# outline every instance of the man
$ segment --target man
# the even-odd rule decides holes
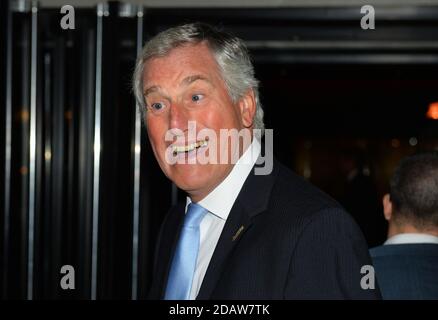
[[[384,215],[389,224],[388,238],[384,245],[371,249],[371,253],[374,263],[376,274],[381,290],[384,299],[438,299],[438,153],[425,153],[405,158],[396,169],[390,183],[390,194],[386,194],[383,199]]]
[[[171,209],[162,225],[157,245],[153,281],[150,293],[150,299],[369,299],[379,298],[379,290],[361,289],[361,266],[370,264],[369,254],[363,237],[357,226],[336,202],[275,161],[272,170],[266,174],[256,174],[261,148],[260,138],[253,138],[254,131],[263,129],[263,112],[258,95],[258,86],[247,50],[241,40],[204,24],[189,24],[167,30],[157,35],[146,44],[137,62],[134,79],[136,97],[144,112],[145,124],[154,154],[165,175],[187,194],[187,201]],[[212,138],[193,137],[193,124],[196,124],[196,134],[208,129],[219,137],[222,131],[239,131],[244,142],[242,147],[230,135],[214,144]],[[226,161],[199,163],[207,157],[225,155]],[[237,154],[237,163],[231,161],[232,156]],[[172,136],[178,140],[173,143]]]

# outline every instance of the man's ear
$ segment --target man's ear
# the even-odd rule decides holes
[[[245,94],[239,101],[238,105],[241,116],[242,122],[245,128],[249,128],[253,125],[256,109],[256,103],[254,93],[252,89],[249,89]]]
[[[392,217],[392,203],[390,199],[390,195],[389,194],[385,194],[382,200],[383,204],[384,214],[385,219],[388,221],[390,221]]]

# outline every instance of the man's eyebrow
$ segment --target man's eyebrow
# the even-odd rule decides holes
[[[211,84],[211,80],[204,76],[200,75],[192,75],[187,77],[182,80],[181,84],[186,86],[198,80],[202,80],[207,82]],[[145,97],[150,94],[154,92],[158,91],[162,88],[161,87],[157,85],[154,85],[144,90],[143,95]]]
[[[143,92],[143,96],[145,97],[149,94],[157,91],[160,90],[160,86],[153,85],[155,86],[152,86],[148,88]]]
[[[211,84],[211,80],[204,76],[200,75],[192,75],[183,79],[181,83],[183,85],[189,85],[194,82],[198,80],[202,80],[208,82],[210,84]]]

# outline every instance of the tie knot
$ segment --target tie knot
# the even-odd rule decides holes
[[[207,210],[201,206],[193,202],[189,204],[184,223],[185,228],[186,227],[198,227],[200,224],[203,218],[207,212]]]

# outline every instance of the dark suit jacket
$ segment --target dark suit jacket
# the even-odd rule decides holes
[[[370,250],[373,260],[377,277],[381,290],[384,299],[438,299],[438,244],[428,244],[399,244],[380,246]]]
[[[360,285],[362,275],[360,271],[362,266],[371,264],[368,248],[361,232],[351,217],[333,200],[279,163],[275,161],[272,173],[268,175],[254,175],[254,169],[246,180],[232,208],[216,247],[203,281],[197,299],[370,299],[381,298],[378,289],[373,290],[363,290]],[[163,299],[169,270],[184,215],[185,204],[183,203],[170,210],[162,225],[157,246],[153,281],[150,293],[150,299]],[[235,234],[242,226],[243,230],[236,238]]]

